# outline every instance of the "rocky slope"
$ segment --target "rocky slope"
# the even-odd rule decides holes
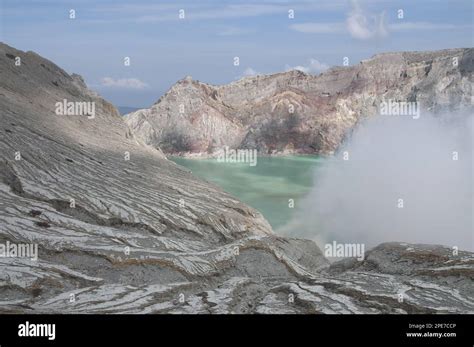
[[[323,313],[474,312],[473,254],[466,252],[455,253],[444,247],[384,244],[367,253],[364,262],[345,261],[331,265],[312,241],[276,237],[261,215],[210,183],[204,182],[165,158],[160,150],[148,146],[135,137],[112,105],[87,89],[79,75],[71,76],[54,64],[32,52],[23,52],[0,43],[0,244],[38,244],[39,258],[0,256],[0,313]],[[95,103],[95,117],[56,114],[55,104],[64,100]],[[21,66],[15,66],[16,57],[21,57]]]
[[[199,82],[187,77],[179,81],[149,109],[139,110],[127,115],[127,122],[135,134],[147,144],[161,148],[166,153],[190,156],[206,156],[215,154],[224,147],[258,149],[260,154],[292,153],[310,153],[325,154],[333,152],[341,142],[347,132],[361,119],[378,114],[381,102],[388,100],[418,102],[423,112],[438,112],[448,109],[452,111],[471,106],[471,86],[474,81],[474,49],[453,49],[431,52],[410,52],[381,54],[353,66],[333,68],[317,76],[295,71],[263,76],[248,77],[226,85],[214,86]]]

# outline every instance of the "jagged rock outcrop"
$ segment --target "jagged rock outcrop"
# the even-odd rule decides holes
[[[418,102],[423,112],[453,111],[472,106],[471,100],[474,65],[474,48],[464,49],[452,49],[430,52],[409,52],[380,54],[353,66],[333,68],[317,76],[309,75],[299,71],[292,71],[271,75],[247,77],[227,85],[214,86],[199,82],[187,77],[179,81],[150,108],[136,111],[127,115],[127,122],[135,134],[146,143],[174,155],[197,156],[212,156],[224,147],[258,149],[260,154],[299,153],[327,154],[335,151],[348,131],[361,119],[378,114],[381,102],[390,100],[409,102]]]
[[[362,263],[343,262],[331,265],[312,241],[278,237],[259,213],[211,184],[196,178],[186,170],[167,160],[159,150],[146,145],[132,134],[114,106],[87,89],[79,75],[71,76],[54,64],[31,52],[23,52],[0,43],[0,244],[38,244],[38,259],[0,256],[0,313],[7,313],[294,313],[474,312],[472,271],[473,255],[464,251],[454,255],[449,249],[395,244],[383,245],[371,251]],[[96,115],[58,115],[54,106],[65,99],[69,102],[94,102]],[[15,66],[15,57],[21,57],[21,66]],[[400,291],[404,292],[404,301],[397,301]]]

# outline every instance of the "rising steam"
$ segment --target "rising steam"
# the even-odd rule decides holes
[[[314,188],[300,205],[295,218],[280,233],[316,240],[320,245],[327,242],[362,243],[372,247],[382,242],[392,241],[457,246],[461,249],[474,251],[473,236],[473,173],[472,116],[444,115],[435,117],[424,114],[418,119],[400,116],[381,116],[372,118],[360,124],[334,157],[326,159],[315,173]]]

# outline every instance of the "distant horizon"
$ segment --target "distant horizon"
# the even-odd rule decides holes
[[[194,80],[207,84],[215,86],[221,86],[247,78],[258,76],[269,76],[281,73],[292,71],[300,71],[306,74],[310,75],[317,76],[326,72],[327,71],[323,71],[318,73],[305,72],[297,69],[291,69],[293,70],[275,72],[269,73],[263,73],[251,76],[244,76],[236,80],[230,81],[226,83],[220,84],[212,84],[205,81],[194,79],[191,75],[186,75],[178,80],[174,83],[170,85],[168,89],[157,97],[156,101],[151,103],[150,105],[143,105],[139,106],[129,105],[115,105],[118,109],[123,108],[130,108],[139,109],[148,108],[154,104],[162,96],[176,83],[186,78],[186,77],[190,77]],[[383,54],[409,53],[424,52],[433,52],[445,50],[452,50],[469,49],[474,47],[455,47],[453,48],[447,48],[436,50],[415,50],[397,51],[393,51],[383,52],[377,53],[368,58],[362,59],[356,63],[349,66],[356,65],[363,61],[371,59],[378,55]],[[345,67],[342,65],[333,65],[329,66],[328,70],[339,67]]]
[[[180,78],[170,85],[161,93],[156,96],[155,100],[148,104],[136,105],[128,105],[118,104],[112,101],[100,93],[101,92],[92,86],[86,83],[88,88],[98,93],[103,97],[110,102],[120,111],[121,115],[125,115],[127,113],[122,113],[122,110],[127,108],[135,110],[149,108],[154,104],[176,83],[190,76],[194,80],[207,84],[215,86],[221,86],[247,78],[258,76],[268,76],[293,71],[298,71],[310,75],[317,76],[333,68],[344,67],[341,63],[340,65],[334,65],[328,66],[326,70],[315,73],[294,68],[287,70],[278,71],[266,73],[259,73],[255,75],[243,76],[233,80],[219,84],[214,84],[201,80],[196,79],[192,76],[188,74],[184,74],[184,76]],[[348,66],[348,67],[356,65],[363,61],[369,60],[378,55],[385,54],[407,53],[412,52],[414,53],[419,52],[431,52],[447,50],[469,49],[474,47],[455,47],[451,48],[445,48],[429,50],[409,50],[395,51],[379,52],[374,54],[369,57],[364,58]],[[69,75],[76,74],[82,77],[84,76],[79,71],[66,71]],[[15,48],[12,44],[6,42],[2,42],[12,47]],[[53,62],[56,66],[58,64],[47,57],[43,57]],[[36,54],[40,53],[30,50],[25,50],[25,52],[30,51]],[[135,111],[130,111],[130,113]]]

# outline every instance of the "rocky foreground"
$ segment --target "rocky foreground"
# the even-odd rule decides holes
[[[294,71],[270,75],[247,77],[227,85],[215,86],[196,81],[189,77],[179,81],[149,109],[138,110],[127,115],[127,122],[135,134],[146,143],[173,155],[194,156],[212,156],[224,147],[257,149],[260,154],[298,153],[303,154],[330,154],[339,146],[348,132],[361,120],[379,113],[382,102],[417,102],[422,112],[441,113],[447,111],[461,111],[467,107],[472,111],[472,89],[474,65],[474,48],[424,52],[408,52],[380,54],[353,66],[335,67],[317,76]]]
[[[331,265],[312,241],[278,237],[260,214],[210,183],[198,179],[186,170],[167,160],[160,150],[146,144],[132,133],[114,106],[87,89],[79,75],[71,76],[54,64],[32,52],[23,52],[0,43],[0,244],[38,244],[39,250],[38,260],[22,257],[0,257],[0,313],[474,313],[474,254],[438,246],[409,245],[398,243],[383,244],[367,252],[363,261],[344,260]],[[69,102],[90,102],[95,104],[95,115],[59,115],[55,104],[65,99]],[[16,66],[17,57],[21,58],[21,65]]]

